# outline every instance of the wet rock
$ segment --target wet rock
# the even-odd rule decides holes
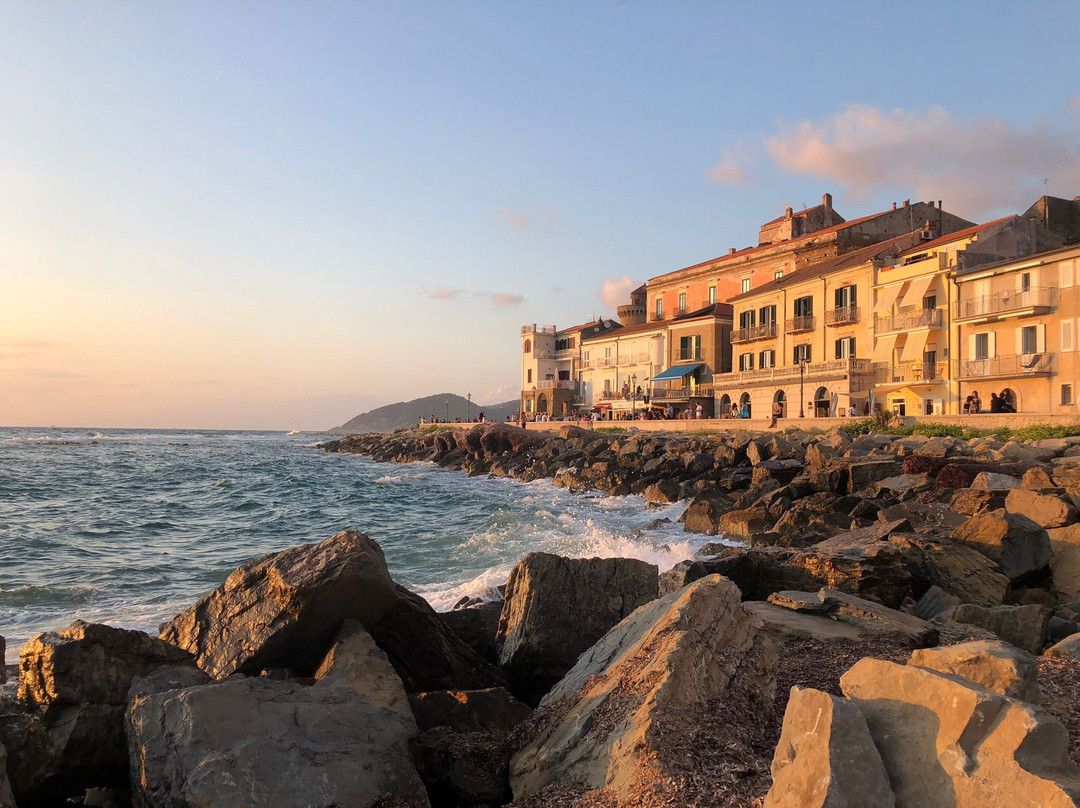
[[[510,680],[512,692],[527,703],[534,704],[575,664],[579,655],[591,646],[613,626],[637,608],[658,597],[658,571],[655,565],[633,559],[571,559],[544,553],[530,553],[511,571],[498,631],[499,660]]]
[[[1068,760],[1068,734],[1062,725],[1030,705],[1004,697],[964,680],[921,668],[867,658],[860,661],[841,678],[842,691],[861,711],[884,763],[898,806],[965,805],[1004,808],[1025,804],[1059,808],[1073,806],[1080,791],[1080,773]]]
[[[515,799],[522,800],[555,783],[609,789],[618,799],[631,800],[685,763],[670,756],[688,738],[705,706],[727,698],[740,698],[752,715],[769,709],[775,689],[775,656],[770,642],[759,633],[757,621],[740,605],[739,589],[719,576],[710,576],[646,605],[610,631],[586,653],[550,693],[527,724],[526,744],[511,762],[511,782]]]
[[[680,489],[680,485],[673,480],[667,479],[663,479],[649,486],[644,493],[644,498],[647,503],[661,503],[666,504],[678,501]]]
[[[867,808],[894,808],[895,803],[886,771],[862,714],[854,704],[821,691],[797,686],[792,688],[784,717],[781,735],[772,764],[773,784],[764,801],[764,808],[837,808],[844,806]]]
[[[920,649],[913,652],[907,664],[961,677],[1002,695],[1038,705],[1043,698],[1038,685],[1038,660],[1030,654],[1003,641],[983,640],[936,648]]]
[[[1014,581],[1046,567],[1053,555],[1047,531],[1023,515],[1008,513],[994,512],[974,516],[954,532],[953,538],[979,551],[998,564],[1005,575]]]
[[[969,624],[991,631],[1001,639],[1036,656],[1041,652],[1047,636],[1050,613],[1045,607],[1037,605],[1011,606],[1005,605],[990,608],[967,604],[962,604],[941,615],[941,618],[956,622]]]

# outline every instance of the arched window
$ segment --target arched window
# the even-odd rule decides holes
[[[741,394],[739,401],[739,416],[742,418],[748,418],[752,417],[752,411],[750,394],[747,391]]]
[[[523,344],[523,353],[528,354],[532,352],[532,347],[531,340],[526,339]]]
[[[781,389],[776,391],[773,397],[774,409],[778,417],[787,417],[787,405],[785,392]]]

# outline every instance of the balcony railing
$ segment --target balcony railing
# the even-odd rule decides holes
[[[556,357],[556,353],[552,351],[533,351],[531,355],[533,359],[542,360],[554,360]]]
[[[985,359],[961,359],[959,363],[959,377],[963,379],[998,378],[1050,375],[1052,368],[1053,355],[1048,353],[997,356]]]
[[[1057,289],[1053,287],[1032,287],[1025,291],[1006,291],[993,294],[960,300],[957,304],[957,319],[962,320],[1016,313],[1029,313],[1033,314],[1044,313],[1056,305],[1057,299]]]
[[[734,330],[731,335],[731,342],[734,344],[767,339],[775,338],[777,334],[777,327],[776,323],[768,323]]]
[[[841,377],[849,375],[865,375],[877,373],[872,360],[854,358],[806,364],[804,378],[808,380]],[[794,365],[749,371],[738,371],[731,373],[721,374],[716,377],[717,384],[721,386],[778,381],[787,382],[800,379],[800,366]]]
[[[672,388],[664,388],[658,387],[650,389],[651,399],[656,401],[673,400],[686,400],[692,397],[713,397],[715,394],[715,389],[713,385],[700,384],[693,388],[686,387]]]
[[[542,380],[535,382],[534,389],[541,390],[550,390],[555,389],[574,390],[578,390],[578,382],[571,380]]]
[[[556,330],[555,326],[539,326],[535,324],[521,326],[521,335],[534,333],[547,334],[554,334]]]
[[[843,325],[854,324],[860,322],[861,312],[859,306],[847,306],[833,309],[826,311],[825,318],[826,327],[833,327]]]
[[[890,366],[885,365],[888,383],[912,383],[925,382],[946,379],[948,367],[946,362],[908,362]]]
[[[700,350],[681,350],[676,352],[676,361],[701,361],[702,355]]]
[[[926,327],[935,328],[942,327],[944,322],[944,311],[940,309],[928,309],[915,314],[903,315],[895,315],[878,318],[875,322],[875,334],[904,331]]]
[[[650,364],[651,360],[651,354],[643,352],[638,354],[627,355],[616,357],[603,357],[592,359],[582,361],[581,366],[584,369],[596,369],[624,366],[633,366]]]
[[[790,334],[801,333],[815,330],[816,324],[815,318],[811,315],[807,315],[787,319],[785,323],[785,333]]]
[[[576,358],[579,354],[579,348],[565,348],[556,350],[555,355],[555,359],[569,359]]]

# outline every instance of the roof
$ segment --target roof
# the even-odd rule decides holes
[[[696,264],[656,276],[650,279],[650,284],[654,281],[688,271],[747,257],[769,250],[775,250],[782,246],[789,246],[838,232],[844,229],[866,223],[885,215],[894,213],[896,209],[890,209],[818,230],[786,241],[746,248]]]
[[[806,215],[815,210],[825,208],[825,204],[817,204],[819,205],[809,207],[799,211],[795,211],[791,214],[791,218],[794,218]],[[784,214],[769,221],[763,224],[762,228],[782,221],[788,218],[786,210]]]
[[[646,323],[630,326],[621,326],[617,328],[606,329],[598,333],[583,333],[581,337],[583,341],[585,340],[598,339],[606,337],[620,337],[639,333],[651,330],[661,330],[666,327],[666,323],[659,321],[654,321]]]
[[[899,256],[904,256],[914,254],[945,244],[969,238],[991,227],[1019,217],[1015,215],[1010,215],[996,220],[945,235],[929,241],[923,242],[902,252]]]
[[[583,324],[563,329],[558,329],[557,333],[578,333],[589,327],[594,326],[598,323],[610,321],[614,328],[622,328],[621,324],[610,318],[598,318],[595,320],[591,320]]]
[[[880,257],[888,253],[898,254],[904,243],[914,237],[913,232],[901,236],[831,258],[825,261],[807,266],[773,281],[730,298],[730,301],[737,301],[790,285],[823,276],[828,273],[862,264]]]
[[[717,302],[700,309],[677,316],[672,318],[672,322],[680,322],[707,316],[712,316],[729,317],[733,316],[734,309],[729,303]]]

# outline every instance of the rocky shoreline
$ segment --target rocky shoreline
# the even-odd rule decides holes
[[[528,554],[509,575],[504,602],[469,604],[443,615],[391,579],[379,545],[354,530],[257,559],[235,570],[224,584],[151,635],[81,622],[35,638],[22,649],[18,673],[0,701],[0,808],[72,804],[178,808],[242,806],[454,806],[534,808],[644,806],[1074,806],[1080,791],[1080,438],[1029,442],[786,432],[714,435],[608,434],[568,426],[553,436],[493,423],[464,430],[350,436],[322,447],[395,462],[430,461],[471,473],[553,481],[572,490],[641,495],[650,503],[688,502],[681,520],[687,532],[738,537],[742,546],[714,543],[668,572],[634,559],[572,559],[541,553]]]

